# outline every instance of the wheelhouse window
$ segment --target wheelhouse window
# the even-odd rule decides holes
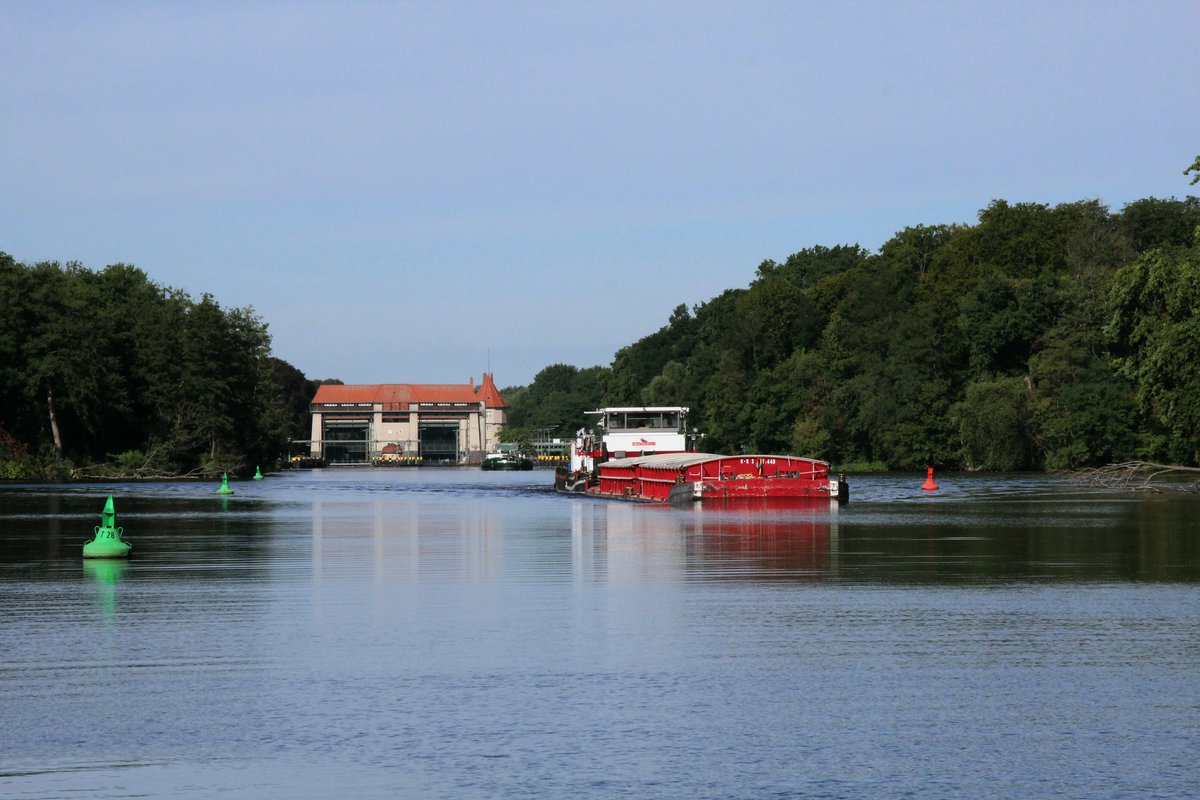
[[[639,411],[610,411],[606,413],[605,426],[610,431],[651,429],[680,431],[680,411]]]

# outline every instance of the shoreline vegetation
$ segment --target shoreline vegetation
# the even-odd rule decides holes
[[[817,457],[848,473],[850,465],[897,471],[1071,471],[1133,461],[1196,467],[1200,449],[1200,198],[1181,199],[1143,198],[1113,213],[1096,199],[1060,204],[991,202],[973,225],[919,225],[902,230],[873,254],[855,245],[810,247],[779,262],[763,261],[747,289],[731,289],[695,307],[677,306],[664,327],[617,351],[611,366],[583,369],[558,363],[541,371],[529,386],[502,390],[511,407],[506,436],[520,441],[585,426],[584,409],[616,405],[687,405],[701,451],[783,453]]]
[[[594,407],[622,405],[688,405],[698,450],[717,453],[770,452],[822,458],[842,471],[1076,471],[1101,485],[1154,486],[1200,463],[1200,198],[1145,198],[1113,212],[1096,200],[1050,205],[993,200],[974,223],[907,227],[872,253],[857,245],[815,246],[759,265],[751,282],[695,306],[677,305],[664,327],[616,351],[611,366],[549,365],[528,385],[502,389],[510,408],[504,439],[521,442],[573,435]],[[224,308],[208,293],[198,299],[155,283],[139,268],[117,263],[95,272],[76,262],[24,264],[1,252],[0,256],[0,479],[23,480],[215,478],[277,468],[288,461],[290,442],[308,437],[308,407],[319,383],[271,354],[268,324],[251,308]]]
[[[0,478],[66,480],[89,477],[180,476],[211,477],[274,465],[287,454],[289,442],[303,426],[316,385],[290,364],[271,356],[267,324],[250,308],[223,308],[209,293],[196,300],[181,291],[157,285],[142,270],[120,263],[95,272],[76,262],[25,265],[0,252],[0,391]]]

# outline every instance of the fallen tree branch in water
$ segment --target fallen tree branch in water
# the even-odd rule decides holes
[[[1075,471],[1072,476],[1075,481],[1088,485],[1132,490],[1157,492],[1165,490],[1193,492],[1200,492],[1200,474],[1200,468],[1159,464],[1142,461],[1128,461],[1095,468],[1088,468]]]
[[[148,467],[126,468],[112,463],[88,464],[87,466],[72,468],[70,475],[71,479],[140,480],[161,480],[207,478],[215,477],[211,471],[198,468],[183,472]]]

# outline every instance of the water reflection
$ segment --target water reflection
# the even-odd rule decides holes
[[[669,581],[804,576],[818,580],[837,574],[837,508],[826,501],[808,502],[701,505],[678,508],[605,501],[573,501],[571,510],[572,574],[576,580],[620,582]]]
[[[298,476],[245,486],[236,497],[216,497],[208,484],[150,484],[127,486],[39,486],[0,490],[0,569],[51,576],[73,571],[106,492],[119,495],[126,530],[138,544],[135,558],[188,579],[302,566],[319,580],[368,575],[382,581],[405,575],[410,580],[531,580],[543,577],[588,582],[766,579],[903,583],[954,583],[1017,580],[1109,580],[1200,581],[1200,538],[1193,535],[1199,504],[1195,497],[1135,498],[1123,493],[1087,493],[1044,477],[948,476],[938,496],[921,495],[904,476],[858,477],[855,502],[844,508],[665,507],[561,497],[529,485],[530,477],[482,477],[465,471],[432,474]]]
[[[1197,563],[1196,501],[1072,494],[1050,480],[965,476],[943,477],[944,495],[921,497],[906,478],[860,478],[850,507],[649,506],[554,496],[526,475],[449,471],[309,474],[241,486],[231,499],[214,496],[210,485],[160,484],[119,487],[124,526],[138,542],[133,561],[82,561],[80,552],[107,488],[71,486],[0,490],[0,661],[0,763],[6,796],[381,797],[824,797],[1185,796],[1196,786]]]
[[[338,497],[309,502],[310,562],[317,581],[369,574],[380,581],[401,575],[413,580],[526,580],[562,577],[577,583],[679,582],[689,580],[771,580],[902,583],[966,583],[1020,580],[1200,580],[1200,551],[1188,528],[1196,507],[1195,499],[1134,503],[1123,497],[1078,498],[1056,495],[1044,485],[1032,493],[984,491],[981,499],[862,502],[843,508],[825,503],[672,507],[586,499],[525,496],[475,497]]]
[[[85,575],[92,579],[98,587],[106,589],[113,589],[121,580],[128,566],[128,562],[124,559],[83,559],[83,568]]]
[[[497,578],[504,569],[504,554],[502,546],[504,517],[491,507],[472,503],[414,502],[377,499],[361,501],[316,501],[311,504],[311,555],[314,580],[318,582],[350,576],[361,576],[368,569],[377,581],[404,574],[413,579],[448,577],[456,579]]]
[[[819,501],[708,507],[696,507],[689,529],[693,540],[691,558],[694,571],[712,578],[733,578],[744,576],[823,580],[836,577],[839,571],[838,542],[839,506]]]
[[[319,583],[366,576],[381,583],[400,578],[413,581],[524,581],[566,578],[576,583],[635,584],[646,582],[672,583],[690,580],[759,577],[826,579],[837,574],[838,511],[827,503],[775,505],[769,507],[721,506],[672,507],[557,497],[553,507],[530,510],[511,503],[457,503],[419,499],[406,501],[378,498],[321,500],[310,503],[310,551],[313,579]]]
[[[117,606],[117,589],[128,566],[127,562],[123,559],[83,559],[83,572],[93,583],[96,588],[96,595],[99,606],[103,613],[106,621],[111,624],[114,618]]]

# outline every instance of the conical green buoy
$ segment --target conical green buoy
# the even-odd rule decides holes
[[[83,558],[120,558],[127,557],[131,549],[131,545],[122,540],[123,529],[115,526],[115,509],[113,499],[111,495],[107,499],[102,515],[102,523],[94,529],[94,539],[83,544]]]
[[[229,487],[228,482],[228,478],[227,473],[223,473],[221,487],[217,491],[218,494],[232,494],[233,490]]]
[[[262,480],[264,477],[261,472],[260,468],[256,466],[256,471],[253,477],[254,480]]]

